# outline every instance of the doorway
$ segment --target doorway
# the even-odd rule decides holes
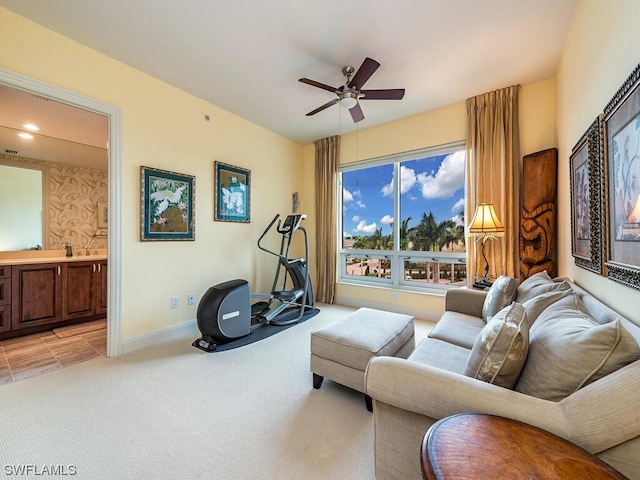
[[[99,114],[107,117],[108,137],[107,143],[108,207],[108,236],[107,240],[108,256],[108,272],[107,281],[108,285],[107,316],[107,356],[116,357],[120,355],[122,350],[121,327],[121,217],[120,209],[121,162],[120,148],[121,142],[121,117],[119,108],[62,88],[7,70],[0,66],[0,84],[15,88],[47,99],[65,104],[82,110]]]

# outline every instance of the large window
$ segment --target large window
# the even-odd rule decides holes
[[[340,225],[341,241],[339,273],[340,280],[371,284],[405,285],[442,288],[452,285],[466,285],[466,253],[464,232],[465,178],[465,157],[464,142],[342,166],[340,174],[342,216]]]

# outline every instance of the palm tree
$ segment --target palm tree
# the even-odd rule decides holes
[[[460,235],[460,229],[458,225],[452,220],[445,220],[438,225],[438,245],[440,249],[444,248],[448,245],[452,250]]]
[[[412,217],[409,217],[401,222],[400,231],[400,250],[405,250],[407,249],[408,241],[408,233],[409,229],[408,225],[409,223],[412,219]]]
[[[430,214],[423,213],[420,223],[415,227],[408,230],[408,238],[413,241],[415,250],[426,251],[436,250],[438,243],[438,225],[432,212],[428,213]]]
[[[378,250],[383,249],[383,244],[382,227],[376,229],[374,234],[372,234],[369,238],[371,244],[370,248]]]

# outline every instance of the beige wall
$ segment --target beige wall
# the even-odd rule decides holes
[[[466,103],[462,102],[449,107],[415,116],[380,126],[361,130],[357,133],[343,135],[341,139],[341,164],[465,140],[466,134]],[[521,86],[519,97],[520,148],[523,154],[531,153],[555,146],[555,129],[554,116],[555,82],[552,79],[534,84]],[[422,318],[435,319],[444,306],[443,293],[419,293],[380,287],[366,287],[347,284],[338,284],[336,292],[339,302],[355,305],[367,305],[402,312],[411,312]],[[313,183],[314,171],[314,145],[305,147],[304,158],[305,162],[305,189],[311,203],[315,192]]]
[[[122,115],[122,312],[122,332],[125,339],[195,319],[196,305],[187,307],[187,294],[194,293],[198,299],[212,284],[235,278],[246,278],[255,290],[266,291],[270,289],[275,265],[273,258],[257,250],[255,242],[273,216],[291,211],[291,194],[300,189],[302,147],[297,144],[31,22],[0,7],[0,66],[119,107]],[[140,242],[140,165],[188,174],[196,176],[196,242]],[[250,169],[252,174],[251,197],[251,224],[213,222],[213,164],[215,160]],[[171,296],[179,296],[180,308],[170,309]],[[211,121],[204,121],[204,114],[210,115]]]
[[[194,319],[196,307],[186,307],[186,293],[195,293],[198,297],[212,284],[232,278],[248,278],[255,290],[265,291],[269,288],[274,262],[256,250],[255,240],[275,213],[285,213],[291,210],[291,193],[300,191],[300,210],[310,215],[307,226],[313,242],[315,212],[314,145],[302,147],[216,107],[0,8],[0,66],[121,107],[122,114],[123,296],[123,337],[127,338]],[[640,11],[635,0],[582,0],[577,7],[556,79],[523,86],[520,91],[520,155],[559,146],[558,253],[559,273],[571,277],[628,316],[638,315],[631,309],[640,297],[640,293],[574,266],[570,244],[568,158],[570,150],[640,59]],[[139,242],[139,165],[151,166],[197,176],[196,242]],[[466,117],[464,102],[455,105],[342,137],[342,157],[345,162],[464,140]],[[217,160],[252,170],[252,222],[248,224],[213,223],[213,162]],[[402,306],[439,311],[442,307],[441,296],[399,291],[394,299],[390,290],[339,285],[338,296],[391,309]],[[180,296],[181,308],[170,310],[169,297]],[[202,120],[205,113],[211,116],[210,123]],[[312,257],[311,268],[315,273],[315,262]]]
[[[571,251],[569,168],[569,156],[572,148],[621,86],[640,60],[640,6],[637,0],[612,0],[605,2],[598,0],[582,0],[577,6],[566,41],[557,75],[556,93],[557,97],[556,111],[559,154],[558,239],[561,246],[558,257],[560,275],[567,275],[625,316],[640,321],[637,307],[640,303],[640,292],[575,266]]]

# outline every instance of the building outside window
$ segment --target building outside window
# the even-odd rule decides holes
[[[341,166],[340,177],[341,194],[339,200],[342,213],[338,231],[342,233],[339,242],[339,281],[372,285],[406,286],[417,288],[443,288],[466,285],[466,250],[464,230],[465,220],[465,142],[455,143]]]

